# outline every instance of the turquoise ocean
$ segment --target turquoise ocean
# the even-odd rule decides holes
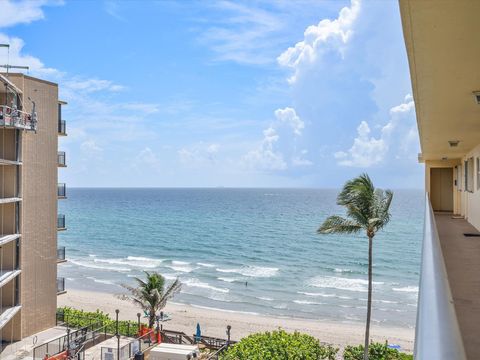
[[[335,203],[337,190],[311,189],[144,189],[68,188],[68,199],[59,201],[59,213],[65,214],[68,230],[59,233],[59,245],[66,246],[68,263],[59,264],[59,276],[65,276],[67,289],[89,290],[113,293],[122,293],[121,283],[134,284],[134,276],[142,276],[142,271],[158,271],[169,280],[179,277],[184,285],[173,301],[198,307],[243,313],[347,322],[363,321],[365,317],[367,290],[367,241],[363,235],[316,235],[316,229],[328,215],[343,212]],[[392,219],[387,228],[374,238],[374,283],[373,322],[391,326],[414,327],[415,321],[424,209],[424,193],[420,190],[396,190],[392,207]]]

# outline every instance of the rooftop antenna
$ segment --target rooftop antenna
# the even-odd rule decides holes
[[[9,51],[10,45],[8,44],[0,44],[0,48],[1,47],[7,48],[7,64],[1,65],[0,64],[0,68],[5,68],[8,77],[9,69],[20,69],[29,70],[29,67],[27,66],[21,66],[9,65]]]

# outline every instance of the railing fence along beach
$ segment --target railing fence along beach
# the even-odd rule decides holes
[[[149,350],[161,343],[165,343],[189,345],[199,345],[211,351],[207,359],[212,360],[217,360],[222,352],[236,342],[230,340],[230,325],[227,329],[228,339],[224,339],[206,336],[188,335],[184,332],[162,329],[158,323],[155,329],[150,329],[141,324],[139,313],[137,325],[128,323],[120,329],[118,315],[115,321],[107,323],[93,316],[72,314],[66,314],[62,311],[58,311],[56,317],[56,325],[65,327],[67,334],[49,341],[33,349],[33,360],[41,359],[67,353],[76,355],[83,359],[86,350],[108,339],[117,338],[117,346],[100,346],[101,359],[110,358],[117,360],[127,360],[132,359],[138,354],[148,354]],[[120,345],[120,338],[125,339],[132,338],[126,344]],[[77,328],[73,324],[87,324]]]
[[[425,204],[425,214],[424,237],[422,253],[422,262],[419,291],[414,354],[416,360],[426,360],[430,359],[443,360],[449,360],[453,359],[462,360],[466,359],[465,351],[461,337],[449,284],[443,255],[438,234],[432,207],[427,192]]]
[[[72,352],[74,350],[79,352],[83,352],[87,349],[111,337],[107,332],[107,329],[102,322],[96,322],[92,321],[92,323],[88,325],[75,330],[68,328],[66,329],[67,334],[51,340],[34,348],[33,351],[33,360],[41,359],[42,360],[48,357],[64,353],[68,351]],[[57,316],[57,326],[63,323],[59,322]]]

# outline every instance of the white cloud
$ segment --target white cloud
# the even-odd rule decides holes
[[[26,1],[21,1],[1,0],[0,5],[1,9],[0,14],[0,28],[5,27],[9,27],[24,23],[30,23],[34,21],[44,19],[44,15],[42,7],[49,5],[58,5],[64,3],[61,1],[48,1],[44,0]]]
[[[159,171],[161,168],[161,164],[160,160],[153,150],[149,147],[146,147],[140,151],[136,156],[134,160],[134,166],[138,168],[139,166],[140,168],[145,165],[146,165],[155,170]]]
[[[369,167],[384,161],[392,145],[396,145],[395,151],[398,153],[393,155],[398,158],[399,152],[408,153],[411,146],[417,142],[418,134],[416,130],[416,126],[411,124],[413,118],[411,115],[414,108],[414,102],[411,95],[407,95],[402,104],[395,106],[390,109],[390,119],[388,123],[382,127],[380,137],[376,138],[370,135],[371,131],[367,121],[362,121],[357,129],[357,135],[351,148],[346,151],[339,151],[334,153],[334,157],[338,160],[338,164],[343,166],[358,167]]]
[[[104,8],[107,14],[108,14],[116,19],[124,22],[126,21],[125,17],[121,14],[121,12],[119,8],[119,3],[115,1],[106,1],[104,4]]]
[[[410,112],[414,107],[414,103],[413,98],[411,94],[407,94],[404,99],[404,103],[401,104],[397,106],[391,108],[390,111],[391,114],[399,113],[403,113]]]
[[[10,37],[5,34],[0,33],[0,43],[6,44],[10,44],[9,53],[5,48],[0,48],[0,60],[1,64],[17,65],[24,66],[28,66],[30,69],[30,73],[37,74],[44,76],[54,76],[59,74],[58,70],[51,68],[47,68],[38,58],[22,53],[23,48],[25,44],[23,40],[17,37]]]
[[[231,1],[220,1],[213,4],[217,9],[222,11],[223,15],[220,21],[213,26],[207,29],[200,37],[200,42],[208,45],[217,55],[216,60],[227,61],[250,64],[262,64],[271,62],[273,58],[270,48],[272,44],[269,38],[272,34],[280,30],[283,26],[281,20],[274,14],[261,8]]]
[[[111,81],[107,80],[95,79],[83,79],[76,78],[68,80],[63,84],[70,89],[77,91],[82,91],[88,93],[100,91],[106,91],[117,92],[123,90],[124,88],[122,85],[115,84]]]
[[[97,156],[101,153],[103,152],[103,148],[101,148],[93,139],[89,139],[81,143],[80,147],[82,152],[87,155],[90,156]]]
[[[136,112],[140,112],[146,114],[150,114],[157,113],[159,110],[159,105],[150,103],[141,103],[138,102],[134,103],[126,103],[121,106],[122,109],[129,110]]]
[[[305,126],[304,122],[302,121],[296,113],[295,109],[288,107],[287,107],[283,109],[278,109],[275,111],[275,115],[278,120],[289,125],[293,130],[295,134],[296,135],[300,136]]]
[[[292,165],[296,167],[302,167],[309,166],[313,165],[313,162],[309,160],[304,158],[304,156],[306,156],[308,152],[306,149],[305,149],[300,152],[300,155],[294,155],[294,157],[292,159]]]
[[[334,20],[326,19],[321,20],[317,25],[312,25],[307,28],[304,33],[304,40],[297,43],[294,47],[290,47],[279,56],[277,60],[280,65],[292,68],[295,72],[289,80],[292,83],[296,81],[303,68],[312,64],[325,52],[332,49],[342,52],[344,45],[348,42],[352,35],[353,31],[353,26],[357,18],[360,11],[360,0],[351,0],[351,6],[342,8],[339,13],[338,18]]]
[[[378,163],[382,161],[387,150],[387,146],[382,138],[378,139],[369,136],[370,134],[370,129],[368,123],[363,120],[358,127],[357,130],[358,135],[348,152],[340,151],[334,154],[335,158],[339,160],[339,164],[344,166],[363,167],[369,167],[374,164]]]
[[[273,127],[270,127],[263,131],[264,136],[260,146],[256,149],[249,152],[245,155],[243,160],[245,165],[250,168],[254,168],[264,170],[283,170],[287,169],[287,165],[281,153],[275,150],[274,145],[279,141],[279,136]]]
[[[248,152],[243,159],[243,163],[250,168],[255,168],[263,170],[286,170],[290,162],[292,166],[308,166],[313,164],[310,160],[303,158],[308,153],[306,149],[302,150],[299,155],[296,150],[296,142],[301,134],[306,125],[297,114],[294,108],[288,107],[276,109],[274,113],[276,119],[268,128],[263,131],[263,138],[257,148]],[[289,161],[284,159],[290,159]]]
[[[177,153],[182,163],[192,165],[203,165],[209,162],[211,163],[216,161],[216,157],[220,149],[220,145],[216,143],[211,143],[209,144],[202,142],[198,143],[193,145],[193,146],[181,148]]]

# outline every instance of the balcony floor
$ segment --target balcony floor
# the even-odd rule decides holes
[[[480,233],[464,219],[452,219],[452,214],[444,214],[436,213],[435,218],[448,275],[451,290],[461,333],[463,340],[466,353],[468,359],[480,359],[480,241],[480,237],[465,237],[463,233]]]

